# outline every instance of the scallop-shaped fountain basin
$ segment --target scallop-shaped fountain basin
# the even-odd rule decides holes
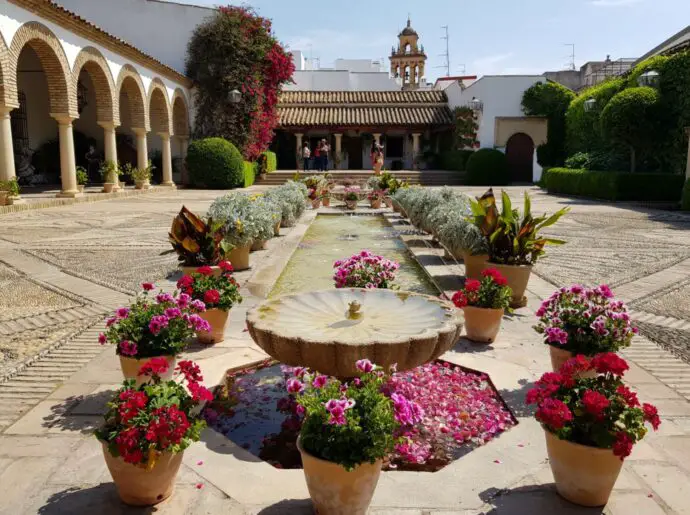
[[[338,377],[351,377],[357,375],[355,361],[366,358],[384,367],[397,363],[398,370],[411,369],[437,358],[451,348],[459,338],[464,320],[461,312],[451,304],[437,298],[419,294],[385,289],[333,289],[329,290],[290,295],[268,300],[250,310],[247,315],[248,330],[256,343],[273,358],[287,365],[308,367],[321,373]]]

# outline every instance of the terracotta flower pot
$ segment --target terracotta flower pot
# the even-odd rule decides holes
[[[322,201],[322,205],[325,207],[330,207],[330,197],[323,197]]]
[[[312,207],[313,209],[317,209],[320,207],[321,203],[321,199],[316,199],[311,201]]]
[[[139,180],[135,181],[135,189],[140,190],[144,189],[145,186],[147,181],[142,181]]]
[[[182,273],[186,275],[189,275],[194,272],[200,267],[197,266],[181,266]],[[211,266],[211,268],[213,272],[213,276],[218,277],[221,275],[222,271],[220,267],[218,266]]]
[[[380,198],[378,199],[374,199],[370,200],[370,204],[372,209],[380,209],[382,204],[382,200]]]
[[[320,459],[310,454],[302,448],[300,440],[296,442],[302,458],[304,472],[309,492],[316,513],[320,515],[365,515],[370,504],[380,476],[382,460],[378,460],[375,464],[365,463],[361,464],[349,472],[339,464]]]
[[[280,236],[280,231],[281,223],[279,220],[274,226],[274,236]]]
[[[121,499],[124,503],[134,506],[146,506],[158,504],[168,498],[173,492],[175,480],[182,462],[184,451],[175,454],[167,452],[160,455],[152,469],[148,471],[145,467],[127,463],[120,457],[115,458],[110,453],[106,444],[102,441],[103,451],[106,464],[109,470]]]
[[[230,253],[226,254],[226,258],[233,266],[234,270],[238,271],[245,270],[249,268],[249,260],[250,244],[242,247],[235,247]]]
[[[605,505],[609,498],[622,466],[622,460],[613,454],[612,449],[602,449],[579,444],[560,439],[545,429],[547,450],[550,464],[558,493],[567,500],[579,505],[592,507]]]
[[[487,262],[482,269],[495,268],[508,280],[508,285],[512,290],[512,294],[510,303],[510,307],[515,308],[523,307],[528,303],[525,294],[531,272],[532,266],[528,265],[504,265]]]
[[[197,338],[200,343],[207,344],[213,344],[223,341],[225,329],[229,315],[229,311],[216,308],[211,308],[199,314],[201,318],[205,319],[211,326],[211,331],[201,331],[197,332]]]
[[[553,370],[555,372],[559,372],[563,364],[575,355],[571,352],[560,348],[554,345],[549,345],[550,356]],[[582,373],[578,373],[577,376],[583,378],[592,378],[597,376],[596,371],[590,370]]]
[[[347,209],[350,210],[356,210],[358,202],[359,201],[353,200],[345,200],[345,204]]]
[[[384,197],[383,201],[387,208],[392,208],[393,206],[392,199],[389,197]]]
[[[139,386],[148,380],[148,376],[139,376],[138,373],[142,365],[143,365],[152,358],[151,357],[138,359],[124,356],[119,356],[122,372],[125,379],[136,379],[136,385]],[[172,379],[174,373],[174,369],[176,365],[176,356],[161,356],[166,359],[169,365],[168,369],[165,373],[161,375],[161,379],[165,381]]]
[[[499,332],[504,311],[503,309],[499,309],[481,308],[473,306],[465,306],[463,309],[465,320],[466,337],[472,341],[482,343],[491,343],[495,341],[496,337]]]
[[[105,193],[110,193],[114,191],[116,186],[114,183],[104,183],[103,186],[103,190],[101,190]]]
[[[463,252],[463,259],[465,266],[465,277],[473,279],[480,279],[482,270],[484,269],[484,265],[487,263],[489,256],[484,254],[480,255],[473,255],[468,252]]]
[[[256,240],[258,241],[254,241],[251,247],[251,252],[256,251],[265,250],[267,247],[267,240]]]
[[[77,187],[79,193],[83,193],[85,188],[85,185],[83,184],[79,184]]]

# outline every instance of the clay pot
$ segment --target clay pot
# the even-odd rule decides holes
[[[278,237],[280,234],[281,221],[278,221],[274,226],[274,236]]]
[[[181,266],[182,271],[184,275],[189,275],[194,272],[200,267],[197,266]],[[217,277],[221,277],[220,276],[222,272],[221,268],[218,266],[211,266],[211,268],[213,272],[213,276]]]
[[[473,342],[486,343],[490,343],[494,342],[498,333],[499,333],[504,310],[502,309],[481,308],[473,306],[465,306],[463,309],[465,320],[466,337]]]
[[[347,209],[350,210],[356,210],[358,202],[359,201],[353,200],[345,200],[345,204]]]
[[[119,356],[122,372],[125,379],[136,379],[136,385],[137,387],[149,380],[149,376],[139,376],[138,373],[142,365],[143,365],[152,358],[151,357],[138,359],[124,356]],[[161,356],[166,359],[169,365],[168,369],[165,373],[161,375],[161,379],[164,381],[171,380],[174,374],[174,369],[176,365],[176,356]]]
[[[311,201],[313,210],[314,209],[318,209],[320,207],[321,203],[321,199],[316,199]]]
[[[510,304],[510,308],[517,308],[524,307],[527,303],[525,293],[530,276],[532,267],[531,265],[504,265],[487,262],[482,269],[495,268],[508,280],[508,285],[512,290],[512,294]]]
[[[384,196],[383,201],[387,208],[391,208],[393,207],[392,200],[390,197],[385,197]]]
[[[265,250],[267,247],[267,240],[256,240],[258,241],[254,241],[251,247],[251,252],[256,251]]]
[[[488,261],[489,256],[484,254],[480,255],[473,255],[468,252],[463,252],[463,259],[465,266],[465,277],[473,279],[481,279],[481,273]]]
[[[114,190],[115,192],[115,186],[117,186],[113,183],[104,183],[102,192],[107,193],[112,193]]]
[[[135,189],[140,190],[144,189],[145,185],[146,185],[146,181],[141,181],[137,180],[139,181],[135,181]]]
[[[325,207],[330,207],[330,197],[323,197],[322,201],[322,205]]]
[[[299,438],[297,444],[301,456],[307,485],[315,512],[321,515],[365,515],[370,504],[380,476],[382,460],[378,460],[374,464],[366,463],[361,464],[349,472],[339,464],[317,458],[303,449]]]
[[[234,270],[238,271],[250,268],[249,261],[250,244],[242,247],[235,247],[230,253],[226,254],[226,258],[233,266]]]
[[[564,498],[578,505],[592,507],[605,505],[609,498],[622,466],[622,460],[613,454],[612,449],[602,449],[583,445],[560,439],[545,429],[547,450],[550,464],[558,493]]]
[[[563,364],[575,355],[571,352],[549,344],[550,355],[552,366],[552,370],[555,372],[559,372]],[[581,378],[593,378],[598,375],[596,371],[591,370],[585,372],[577,373],[576,375]]]
[[[160,455],[152,469],[147,471],[145,467],[127,463],[120,457],[115,458],[110,453],[106,444],[102,441],[103,451],[106,464],[109,470],[121,499],[124,503],[134,506],[148,506],[157,504],[168,498],[173,492],[175,482],[182,460],[184,452],[174,453],[165,452]]]
[[[217,308],[212,308],[198,314],[211,325],[211,331],[197,331],[197,338],[200,343],[207,344],[213,344],[223,341],[225,329],[229,315],[229,310],[224,310]]]
[[[382,204],[382,201],[379,197],[378,199],[372,200],[370,200],[370,204],[372,209],[380,209]]]

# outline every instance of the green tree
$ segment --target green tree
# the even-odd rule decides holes
[[[660,109],[660,95],[656,89],[649,87],[638,87],[625,89],[611,98],[601,114],[602,129],[605,137],[628,146],[630,150],[630,171],[635,172],[639,155],[648,153],[654,149],[654,144],[659,127]]]

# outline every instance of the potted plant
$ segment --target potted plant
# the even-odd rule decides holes
[[[254,241],[261,239],[262,228],[264,227],[264,221],[256,216],[256,208],[252,207],[252,202],[248,195],[238,192],[233,192],[214,200],[209,209],[208,213],[213,219],[223,223],[225,232],[224,240],[229,250],[224,257],[231,262],[235,271],[246,270],[250,265],[250,258],[249,254]],[[304,203],[304,196],[301,201]]]
[[[472,201],[471,207],[474,223],[487,239],[489,260],[484,266],[496,268],[505,276],[512,291],[511,307],[521,307],[527,304],[524,294],[529,280],[532,267],[537,261],[539,257],[545,255],[544,248],[546,244],[564,244],[564,241],[540,236],[539,231],[556,223],[570,208],[563,208],[549,216],[545,215],[534,218],[531,213],[531,199],[526,191],[524,195],[524,208],[521,216],[517,209],[512,208],[511,200],[505,191],[502,192],[502,212],[498,211],[492,189],[489,189],[482,197]]]
[[[320,191],[315,188],[310,188],[308,191],[308,197],[311,202],[311,205],[313,209],[317,209],[320,207],[321,203]]]
[[[356,186],[345,188],[344,197],[343,197],[347,210],[355,210],[359,201],[360,197],[360,188]]]
[[[233,266],[227,261],[220,261],[219,266],[222,271],[220,276],[214,275],[212,269],[208,266],[202,266],[189,275],[185,275],[176,282],[180,291],[188,295],[194,300],[202,301],[207,309],[198,314],[210,324],[210,331],[203,330],[197,331],[197,338],[200,343],[211,344],[222,341],[230,310],[234,305],[243,302],[239,290],[239,286],[232,276]]]
[[[276,226],[279,228],[280,221],[279,206],[273,205],[267,202],[264,194],[254,194],[249,197],[251,203],[249,207],[249,213],[256,223],[256,233],[250,251],[266,250],[267,246],[268,240],[275,236]]]
[[[338,260],[333,264],[336,271],[333,277],[336,288],[392,288],[392,283],[395,279],[395,274],[399,267],[399,263],[387,259],[382,256],[375,255],[366,250],[362,250],[361,252],[343,260]]]
[[[20,188],[16,177],[8,180],[0,181],[0,205],[12,205],[15,199],[19,196]]]
[[[83,194],[86,185],[88,181],[88,174],[85,168],[77,165],[76,170],[76,178],[79,192]]]
[[[102,445],[105,460],[121,500],[127,504],[137,506],[156,505],[171,496],[185,449],[198,440],[206,422],[199,416],[199,406],[214,399],[212,393],[199,383],[203,380],[198,365],[190,361],[181,361],[175,370],[183,379],[179,381],[162,379],[171,372],[168,362],[161,358],[152,358],[143,365],[139,372],[147,381],[138,387],[132,379],[126,380],[107,406],[104,423],[95,433]]]
[[[486,343],[494,342],[499,332],[505,309],[509,307],[511,291],[507,285],[507,281],[494,267],[482,271],[482,280],[466,279],[464,288],[453,295],[452,300],[456,307],[463,309],[465,321],[465,327],[468,339],[475,342]]]
[[[100,173],[103,179],[104,183],[102,191],[106,193],[116,192],[120,189],[119,182],[119,177],[123,174],[122,170],[117,163],[110,160],[108,160],[101,163]]]
[[[613,353],[605,353],[589,358],[580,355],[566,362],[560,373],[548,372],[543,375],[526,397],[527,404],[537,404],[536,419],[541,423],[545,433],[549,461],[559,494],[571,502],[585,506],[601,506],[606,504],[620,471],[623,459],[630,454],[634,443],[642,439],[647,432],[645,422],[650,423],[655,431],[659,427],[660,419],[656,408],[649,404],[640,405],[637,395],[623,384],[622,377],[629,367],[625,361]],[[598,375],[594,377],[582,377],[582,372],[594,370]]]
[[[305,414],[297,444],[301,457],[307,485],[316,513],[327,514],[365,515],[374,493],[380,474],[383,460],[393,448],[395,442],[394,434],[399,425],[393,400],[381,392],[387,378],[377,367],[367,360],[357,361],[357,368],[362,374],[349,383],[317,374],[309,374],[286,380],[288,392],[297,395],[298,411]],[[422,410],[415,404],[396,394],[395,402],[399,409],[418,413]]]
[[[206,222],[183,206],[173,221],[168,237],[173,248],[165,253],[173,252],[177,253],[183,273],[187,274],[199,267],[207,265],[212,267],[216,275],[220,275],[221,269],[216,265],[224,259],[229,247],[224,239],[225,233],[223,225],[210,218]]]
[[[321,190],[320,196],[321,194],[321,197],[322,203],[324,207],[330,207],[331,193],[330,189],[328,187]]]
[[[540,321],[534,327],[535,331],[543,335],[544,341],[549,347],[553,371],[558,372],[564,362],[578,354],[590,357],[603,352],[615,352],[630,345],[633,337],[639,331],[632,324],[626,305],[621,301],[613,299],[613,292],[606,284],[591,288],[576,284],[556,291],[547,299],[543,301],[536,314]]]
[[[372,190],[367,196],[368,200],[370,201],[370,205],[372,209],[380,209],[381,207],[382,201],[385,195],[384,191],[380,190]]]
[[[130,172],[129,174],[132,178],[135,184],[135,189],[150,189],[150,182],[152,175],[153,171],[155,168],[153,165],[151,160],[148,160],[146,168],[135,168],[130,166]]]
[[[184,293],[177,295],[161,292],[153,297],[149,294],[156,287],[150,283],[143,283],[141,292],[128,307],[121,307],[116,310],[113,316],[107,319],[105,332],[99,334],[98,340],[100,344],[111,343],[116,345],[116,352],[119,356],[122,372],[126,379],[136,379],[138,385],[143,381],[138,372],[144,362],[153,357],[161,357],[169,363],[171,372],[177,357],[186,347],[189,339],[198,331],[210,331],[210,324],[199,315],[205,311],[205,304],[199,300],[192,300],[188,294]],[[170,376],[161,375],[165,380]]]

